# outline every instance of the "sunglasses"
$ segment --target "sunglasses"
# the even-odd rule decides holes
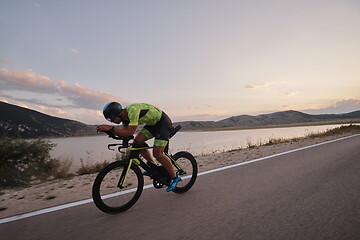
[[[111,115],[107,118],[105,119],[109,121],[109,122],[113,122],[113,119],[114,121],[117,116],[113,115]],[[121,121],[121,118],[119,115],[120,119]]]

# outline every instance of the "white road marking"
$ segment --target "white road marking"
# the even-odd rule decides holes
[[[317,144],[304,147],[284,152],[264,157],[232,165],[210,170],[204,172],[198,173],[198,176],[209,174],[220,171],[252,163],[265,160],[279,156],[299,151],[315,147],[322,145],[331,143],[339,141],[358,136],[360,136],[360,134],[355,134],[357,135],[353,135],[333,140],[324,142]],[[35,216],[56,211],[65,209],[85,204],[93,202],[93,199],[88,199],[80,201],[57,206],[36,211],[22,214],[0,219],[0,224],[6,223],[18,220]],[[150,185],[146,185],[143,189],[147,189],[153,187],[151,183]],[[107,197],[111,197],[110,195]]]
[[[256,162],[261,161],[279,156],[295,152],[311,148],[326,144],[327,144],[343,140],[354,137],[359,136],[360,136],[360,134],[355,134],[357,135],[353,135],[337,139],[324,142],[313,145],[308,146],[296,149],[291,150],[284,152],[268,156],[252,160],[244,162],[215,169],[214,169],[199,173],[198,176],[208,174],[215,172],[221,171],[227,169],[236,167]]]

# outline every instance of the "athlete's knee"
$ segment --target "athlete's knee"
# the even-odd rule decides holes
[[[134,143],[139,143],[147,141],[147,137],[143,134],[142,133],[138,133],[135,138],[134,141]]]
[[[164,156],[164,152],[163,149],[154,147],[153,151],[153,155],[156,159],[160,159]]]

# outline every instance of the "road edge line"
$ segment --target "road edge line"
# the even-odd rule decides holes
[[[204,175],[220,171],[236,167],[243,165],[249,164],[265,160],[279,156],[295,152],[300,151],[311,148],[335,142],[344,140],[350,138],[358,136],[360,136],[360,134],[354,134],[356,135],[352,135],[344,137],[337,139],[331,140],[324,142],[308,146],[295,149],[284,152],[279,153],[263,157],[251,160],[248,161],[235,164],[219,168],[210,170],[203,172],[199,173],[198,176]]]
[[[360,136],[360,134],[356,134],[332,140],[316,144],[300,148],[291,150],[284,152],[252,160],[231,165],[198,173],[198,176],[206,175],[212,173],[217,172],[236,167],[253,163],[261,161],[291,153],[311,148],[335,142],[344,140],[350,138]],[[39,215],[65,209],[93,202],[92,198],[70,203],[52,207],[39,210],[32,212],[17,215],[0,219],[0,224],[7,223]],[[152,187],[153,185],[152,184],[144,186],[144,190]]]

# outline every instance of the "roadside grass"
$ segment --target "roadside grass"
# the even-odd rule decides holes
[[[80,168],[76,171],[76,174],[79,175],[83,175],[97,173],[110,163],[110,161],[106,160],[105,160],[101,162],[90,164],[84,164],[84,162],[82,158],[80,160],[81,164]],[[127,153],[128,155],[129,150],[125,152],[117,152],[115,156],[114,161],[116,161],[120,160],[124,158]],[[88,157],[89,159],[89,156]]]
[[[83,160],[82,162],[81,160],[81,165],[79,169],[76,172],[77,175],[83,175],[96,173],[100,171],[102,169],[111,162],[108,161],[106,160],[104,161],[99,163],[91,164],[84,164]]]
[[[360,125],[357,125],[351,124],[349,125],[345,125],[332,129],[323,132],[315,133],[311,133],[306,136],[306,137],[310,138],[323,137],[335,135],[347,133],[360,133]]]
[[[342,134],[351,133],[360,133],[360,126],[351,124],[349,125],[344,125],[336,128],[315,133],[313,132],[307,134],[303,137],[287,138],[269,138],[267,142],[262,143],[256,146],[267,146],[281,143],[290,142],[294,142],[299,141],[305,139],[311,139],[325,137]]]
[[[74,176],[74,174],[70,173],[70,169],[72,165],[72,159],[68,158],[67,158],[63,160],[58,160],[57,164],[58,164],[57,168],[54,170],[52,174],[54,179],[60,179],[58,178],[64,179],[68,179]]]
[[[311,132],[302,137],[284,138],[279,138],[271,137],[266,140],[258,139],[254,141],[250,138],[247,138],[245,147],[236,147],[232,149],[221,149],[215,150],[210,153],[203,153],[196,156],[206,156],[221,153],[234,152],[246,149],[250,149],[261,146],[269,146],[284,143],[292,142],[296,142],[305,139],[311,139],[325,137],[342,134],[353,133],[353,134],[360,133],[360,125],[349,124],[351,125],[344,125],[336,128],[314,133],[315,132]]]
[[[272,137],[266,140],[258,139],[255,141],[253,141],[249,138],[247,138],[246,147],[240,147],[229,150],[222,150],[214,152],[209,155],[217,153],[232,152],[239,151],[245,149],[250,149],[261,146],[269,146],[278,144],[291,142],[295,142],[306,139],[311,139],[331,136],[343,134],[351,133],[355,134],[360,133],[360,125],[357,125],[351,124],[349,125],[344,125],[336,128],[323,131],[314,133],[315,132],[311,132],[307,134],[303,137],[283,138],[278,138]],[[200,156],[203,156],[208,155],[210,154],[204,154]]]

